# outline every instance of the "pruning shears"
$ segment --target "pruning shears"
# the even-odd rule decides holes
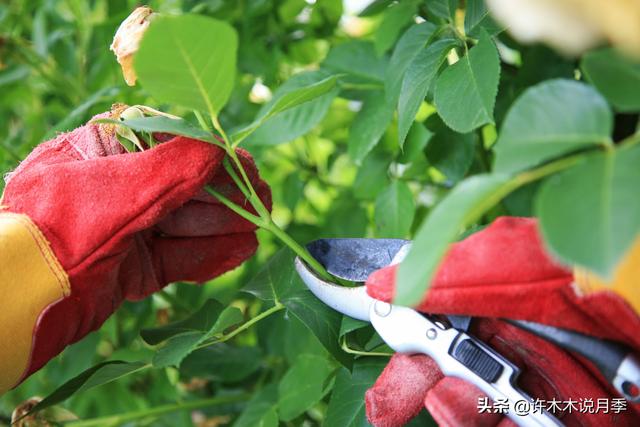
[[[562,425],[554,416],[544,409],[522,414],[515,407],[523,401],[533,404],[534,400],[517,386],[520,369],[486,344],[468,333],[472,318],[468,316],[432,315],[374,299],[367,294],[364,286],[348,287],[324,280],[317,276],[300,258],[295,258],[296,271],[313,294],[333,309],[355,319],[370,322],[383,340],[396,352],[427,355],[436,361],[444,375],[458,377],[475,385],[494,401],[508,402],[509,408],[507,416],[520,426],[555,426]],[[591,361],[626,399],[634,403],[640,401],[640,362],[626,347],[618,343],[559,328],[532,322],[506,320],[513,324],[550,341],[570,351],[576,352]],[[411,241],[396,239],[319,239],[306,246],[310,254],[317,260],[335,277],[353,282],[364,282],[373,271],[402,261],[410,249]]]

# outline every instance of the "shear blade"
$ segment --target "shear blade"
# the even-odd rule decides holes
[[[319,278],[315,274],[303,261],[296,257],[295,262],[295,267],[300,277],[312,293],[325,304],[337,311],[358,320],[366,321],[370,321],[369,311],[371,306],[376,300],[367,295],[365,287],[361,286],[349,288],[337,285]]]
[[[397,239],[338,238],[333,239],[319,239],[308,244],[307,248],[311,255],[323,265],[329,273],[336,277],[355,282],[365,282],[371,273],[392,263],[399,251],[410,242],[406,240]]]

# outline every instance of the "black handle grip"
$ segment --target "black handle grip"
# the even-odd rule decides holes
[[[486,353],[487,352],[470,339],[464,339],[455,346],[450,354],[457,360],[475,373],[484,380],[490,383],[495,382],[500,376],[503,370],[503,366],[491,356]]]
[[[575,352],[589,360],[598,368],[608,381],[613,381],[620,366],[625,357],[629,354],[629,350],[625,346],[615,342],[598,338],[577,332],[533,322],[518,320],[508,320],[508,322],[537,335],[567,350]]]

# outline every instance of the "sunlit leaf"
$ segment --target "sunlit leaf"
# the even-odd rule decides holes
[[[208,17],[197,15],[183,15],[179,16],[161,15],[153,20],[149,28],[143,37],[139,49],[134,58],[134,68],[143,87],[159,100],[176,104],[192,109],[205,111],[213,115],[217,115],[229,98],[235,82],[237,43],[236,31],[228,24]]]
[[[557,79],[544,82],[532,87],[517,99],[509,111],[501,128],[496,146],[495,170],[499,172],[515,172],[538,164],[544,161],[575,150],[591,146],[611,144],[610,135],[612,128],[612,114],[605,100],[592,87],[576,81]]]
[[[457,132],[464,133],[471,131],[487,123],[493,123],[493,113],[498,87],[500,72],[500,61],[496,47],[488,34],[483,31],[480,37],[478,44],[458,61],[444,70],[435,82],[434,101],[439,114],[447,125]]]
[[[549,179],[542,185],[535,203],[535,210],[540,222],[543,235],[551,250],[568,264],[577,264],[597,273],[602,277],[609,278],[618,263],[640,233],[640,200],[637,196],[640,185],[640,175],[637,170],[640,163],[640,147],[636,146],[591,155],[581,163]]]

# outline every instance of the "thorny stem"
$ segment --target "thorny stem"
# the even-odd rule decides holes
[[[103,417],[85,420],[73,421],[65,424],[66,426],[75,427],[85,427],[104,426],[115,427],[129,422],[152,417],[157,417],[174,412],[188,410],[192,410],[214,406],[245,401],[251,396],[244,393],[230,396],[223,396],[171,404],[156,407],[122,414]]]
[[[195,348],[197,349],[201,349],[209,346],[227,341],[237,335],[246,330],[252,326],[256,323],[269,316],[275,313],[284,309],[285,307],[281,302],[276,301],[275,305],[269,309],[252,318],[231,332],[216,339],[208,340],[202,343]]]

